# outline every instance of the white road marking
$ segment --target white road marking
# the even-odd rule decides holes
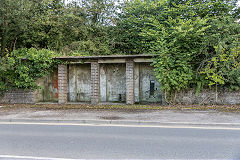
[[[0,158],[9,158],[20,159],[29,160],[27,159],[34,160],[87,160],[85,159],[72,159],[58,158],[42,157],[25,156],[20,156],[8,155],[0,155]],[[157,159],[160,160],[186,160],[184,159]],[[129,160],[144,160],[142,159],[126,159]],[[231,159],[220,159],[223,160],[233,160]],[[204,160],[202,159],[194,159],[197,160]],[[213,160],[220,160],[218,159],[210,159]],[[101,160],[99,159],[94,159],[97,160]],[[155,160],[153,159],[148,159],[151,160]]]
[[[27,156],[22,156],[8,155],[0,155],[0,159],[3,158],[10,158],[19,159],[23,159],[27,160],[27,159],[42,160],[80,160],[78,159],[72,159],[58,158],[43,157],[39,157]]]
[[[199,126],[177,126],[153,125],[131,125],[113,124],[89,124],[71,123],[54,123],[32,122],[0,122],[0,125],[47,125],[64,126],[88,126],[105,127],[132,127],[136,128],[140,127],[147,128],[163,128],[188,129],[197,129],[214,130],[240,130],[240,128],[225,127],[221,127]]]
[[[182,121],[174,122],[170,122],[152,121],[143,121],[143,123],[154,123],[170,124],[174,124],[191,125],[240,125],[240,123],[209,123],[205,122],[201,123],[191,122],[180,122]],[[63,123],[70,123],[74,121],[81,123],[82,122],[88,122],[94,123],[95,121],[102,122],[108,122],[110,125],[112,122],[116,122],[116,121],[115,120],[110,120],[92,119],[78,119],[74,120],[68,119],[61,120],[57,119],[52,119],[48,120],[39,120],[42,121],[58,121],[57,123],[64,121]],[[28,118],[24,118],[26,119],[0,119],[0,121],[3,120],[2,122],[24,122],[29,121],[30,123],[32,119],[33,121],[33,123],[38,123],[40,122],[35,122],[34,119]],[[122,122],[137,123],[142,123],[141,121],[135,120],[119,120],[121,121],[117,121],[118,122]],[[45,122],[43,123],[48,123],[46,122]],[[56,123],[54,122],[53,122],[51,123]]]

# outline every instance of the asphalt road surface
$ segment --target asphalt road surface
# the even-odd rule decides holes
[[[141,159],[152,159],[156,158],[161,159],[172,159],[176,158],[181,159],[240,159],[240,130],[228,129],[207,129],[185,128],[167,128],[145,127],[102,126],[62,125],[48,125],[26,124],[0,124],[0,159],[15,159],[22,159],[15,156],[24,156],[57,158],[88,159]],[[7,154],[9,158],[6,157]]]

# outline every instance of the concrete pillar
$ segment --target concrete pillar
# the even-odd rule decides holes
[[[100,88],[99,83],[100,85],[99,80],[100,82],[99,75],[99,64],[96,60],[96,62],[91,62],[91,104],[97,104],[99,103],[100,93]]]
[[[59,104],[63,104],[67,103],[67,65],[58,65],[58,102]]]
[[[134,104],[135,102],[134,87],[134,61],[132,60],[126,60],[126,104]]]

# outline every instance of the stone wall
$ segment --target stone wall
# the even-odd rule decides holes
[[[0,102],[2,103],[15,104],[34,104],[35,102],[35,92],[33,91],[29,91],[18,89],[20,90],[15,90],[7,92],[4,93],[2,97]]]
[[[176,97],[176,102],[179,104],[198,104],[202,105],[211,104],[240,104],[240,92],[218,91],[217,95],[216,97],[216,92],[213,90],[204,90],[202,91],[198,94],[197,95],[194,89],[178,93]]]

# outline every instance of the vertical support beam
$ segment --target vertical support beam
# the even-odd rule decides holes
[[[91,104],[98,104],[99,102],[100,95],[99,97],[100,90],[99,81],[100,81],[99,76],[99,63],[96,61],[92,62],[91,63],[91,94],[92,92],[91,97]]]
[[[58,102],[59,104],[63,104],[67,103],[67,65],[58,65]]]
[[[127,61],[126,59],[126,104],[134,104],[135,102],[134,86],[134,61],[132,59],[128,59]]]

